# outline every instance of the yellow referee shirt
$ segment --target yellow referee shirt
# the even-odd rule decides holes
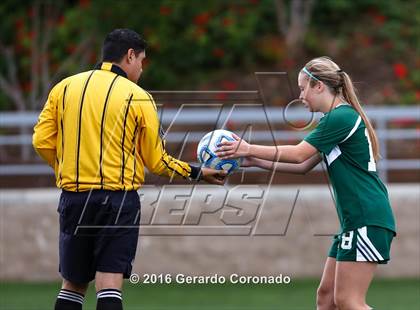
[[[136,84],[127,79],[125,72],[118,66],[105,62],[100,64],[93,70],[68,77],[60,82],[53,88],[34,128],[33,145],[38,154],[54,168],[57,187],[70,191],[84,191],[92,189],[125,190],[137,190],[144,181],[144,167],[154,174],[169,176],[175,175],[196,178],[200,169],[170,156],[166,153],[161,137],[160,125],[155,104],[151,95]]]

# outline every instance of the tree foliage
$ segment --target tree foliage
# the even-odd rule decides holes
[[[385,64],[392,68],[394,78],[389,97],[384,89],[383,102],[390,98],[412,104],[420,99],[420,62],[419,56],[420,13],[415,1],[395,0],[391,1],[373,0],[288,0],[186,1],[162,0],[136,1],[86,0],[57,2],[35,0],[24,2],[13,0],[3,0],[0,6],[1,37],[0,42],[0,109],[31,110],[40,108],[51,86],[64,76],[88,69],[100,60],[100,47],[105,34],[115,28],[132,28],[143,34],[149,45],[147,61],[141,84],[148,89],[178,89],[195,87],[223,71],[247,72],[259,64],[290,69],[302,58],[323,54],[345,57],[351,60],[363,58],[367,61],[382,57]]]

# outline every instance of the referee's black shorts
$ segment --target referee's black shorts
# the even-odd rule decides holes
[[[122,273],[125,279],[130,276],[138,242],[140,215],[140,204],[139,197],[136,191],[120,191],[98,190],[83,192],[71,192],[62,190],[58,208],[60,222],[59,253],[59,270],[63,278],[74,283],[81,284],[89,282],[95,278],[96,271],[114,273]]]

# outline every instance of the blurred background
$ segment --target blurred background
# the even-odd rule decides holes
[[[167,145],[169,152],[189,162],[196,162],[196,144],[207,131],[223,127],[241,134],[251,142],[270,145],[296,143],[305,136],[314,125],[308,112],[298,105],[291,106],[286,117],[284,112],[288,103],[297,97],[297,74],[306,62],[315,57],[328,55],[353,77],[361,100],[379,135],[382,155],[379,172],[388,187],[400,230],[393,249],[394,260],[388,267],[380,268],[378,284],[373,287],[370,298],[383,309],[420,309],[420,273],[420,143],[420,7],[418,1],[392,0],[268,0],[196,1],[192,0],[94,1],[25,1],[3,0],[0,5],[0,183],[1,204],[0,309],[43,309],[53,301],[58,284],[57,259],[57,218],[55,210],[59,195],[52,172],[36,155],[31,145],[32,129],[51,87],[66,76],[90,69],[101,59],[101,45],[106,34],[116,28],[131,28],[142,34],[149,44],[145,66],[139,85],[152,93],[158,105],[162,124],[167,131]],[[249,169],[231,176],[225,188],[228,192],[237,185],[248,185],[254,190],[272,186],[265,205],[257,199],[252,203],[266,208],[271,220],[265,224],[273,228],[280,223],[286,225],[287,236],[170,236],[142,236],[134,272],[205,274],[219,273],[264,274],[288,273],[295,281],[287,287],[216,287],[128,286],[128,304],[134,309],[161,306],[166,309],[176,307],[195,309],[203,297],[209,307],[227,305],[240,308],[313,309],[316,288],[330,240],[338,225],[323,166],[319,166],[306,176],[275,175],[258,169]],[[143,195],[145,200],[170,183],[167,179],[148,175]],[[30,290],[38,288],[42,297],[18,298],[22,279]],[[166,292],[170,301],[162,306],[156,298],[162,292]],[[174,180],[180,190],[189,190],[186,181]],[[290,207],[298,190],[301,195],[295,209]],[[153,201],[144,201],[144,210],[154,210]],[[290,230],[285,223],[291,209],[293,214]],[[152,297],[138,300],[137,295],[147,294]],[[224,303],[220,301],[225,295],[233,296]]]

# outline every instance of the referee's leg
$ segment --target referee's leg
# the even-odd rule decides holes
[[[130,276],[133,262],[135,257],[139,234],[140,204],[139,197],[136,191],[117,191],[111,192],[104,192],[108,198],[105,204],[101,204],[100,210],[97,214],[98,222],[102,223],[103,227],[99,232],[95,240],[95,281],[97,296],[97,310],[123,310],[122,293],[123,279]],[[101,215],[102,210],[106,213]]]
[[[122,296],[121,294],[123,282],[123,273],[115,273],[101,272],[97,271],[95,278],[95,284],[97,296],[97,310],[122,310]]]
[[[62,287],[57,297],[54,310],[81,310],[83,305],[84,299],[85,294],[89,284],[90,283],[80,284],[73,283],[65,279],[63,279]]]
[[[62,191],[58,208],[60,227],[59,252],[59,270],[63,278],[62,286],[55,303],[55,310],[81,310],[83,305],[85,295],[89,282],[94,278],[94,272],[90,271],[91,259],[90,249],[92,248],[91,243],[88,237],[75,235],[75,230],[78,225],[78,221],[84,207],[87,193],[74,193]]]

